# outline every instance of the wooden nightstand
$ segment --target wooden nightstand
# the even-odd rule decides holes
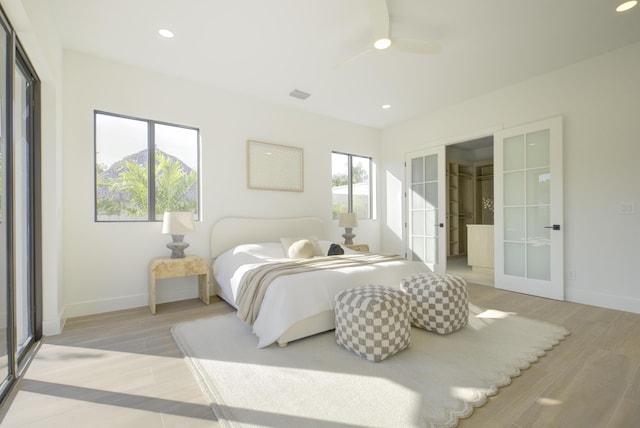
[[[170,258],[155,258],[150,261],[149,268],[149,306],[152,314],[156,314],[156,279],[162,279],[198,275],[198,293],[199,297],[205,304],[209,305],[209,294],[208,285],[209,267],[206,259],[192,255],[181,258],[172,259]]]
[[[346,247],[356,251],[363,252],[370,252],[368,244],[352,244],[350,245],[345,245]]]

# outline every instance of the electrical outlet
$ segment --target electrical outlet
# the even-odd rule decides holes
[[[619,205],[618,213],[621,214],[635,214],[636,210],[635,207],[635,203],[631,202],[621,202]]]

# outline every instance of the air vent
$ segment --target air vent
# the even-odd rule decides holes
[[[297,98],[303,100],[304,100],[310,96],[310,94],[296,89],[294,89],[289,95],[295,98]]]

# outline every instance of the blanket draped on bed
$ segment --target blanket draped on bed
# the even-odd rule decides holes
[[[246,273],[240,281],[236,303],[238,307],[238,317],[247,323],[252,325],[258,316],[259,310],[266,292],[273,280],[280,276],[296,274],[303,272],[361,266],[398,260],[404,260],[400,255],[368,254],[353,254],[338,256],[321,257],[281,262],[269,263],[255,268]]]

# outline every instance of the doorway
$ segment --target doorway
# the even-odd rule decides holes
[[[446,146],[447,228],[446,232],[447,246],[447,254],[446,273],[463,277],[469,282],[490,286],[494,286],[494,262],[493,169],[493,135],[479,138]]]

